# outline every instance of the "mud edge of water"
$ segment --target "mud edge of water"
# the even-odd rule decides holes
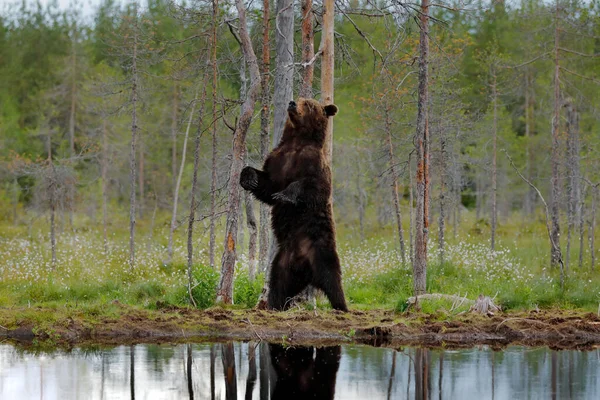
[[[234,310],[217,307],[206,310],[183,308],[154,311],[134,308],[123,305],[119,315],[91,317],[74,309],[67,314],[50,309],[29,309],[9,308],[0,309],[0,341],[9,341],[24,346],[38,345],[68,347],[90,344],[105,345],[148,343],[212,342],[219,341],[264,341],[284,343],[291,345],[324,345],[356,343],[397,348],[405,346],[418,346],[452,348],[470,347],[485,344],[499,350],[509,345],[546,346],[555,349],[576,349],[587,350],[600,347],[600,317],[593,313],[565,310],[544,310],[536,312],[502,313],[492,316],[469,314],[453,316],[444,315],[402,314],[387,310],[353,311],[346,313],[331,311],[317,311],[295,310],[282,313],[257,310]]]

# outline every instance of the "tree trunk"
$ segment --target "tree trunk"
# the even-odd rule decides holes
[[[75,24],[73,30],[73,36],[71,45],[71,83],[69,121],[69,140],[70,156],[73,160],[75,156],[75,129],[76,107],[76,97],[77,93],[76,82],[76,70],[77,66],[76,61],[76,35],[77,29]],[[69,223],[72,230],[73,227],[73,211],[71,207],[69,210]]]
[[[446,198],[446,137],[445,127],[440,125],[439,129],[440,139],[440,170],[439,174],[440,180],[440,214],[438,222],[439,226],[438,236],[439,258],[440,266],[445,262],[445,230],[446,208],[445,200]]]
[[[176,227],[179,191],[184,168],[185,164],[187,144],[189,133],[196,104],[196,98],[198,93],[196,92],[193,102],[183,142],[181,162],[174,189],[172,218],[169,231],[168,248],[167,250],[168,254],[167,264],[172,263],[173,249],[173,241],[174,231]],[[203,113],[205,98],[202,98],[200,103],[202,110],[199,112]],[[205,96],[206,90],[204,87],[203,92],[203,96]],[[173,153],[176,154],[176,148]],[[177,144],[175,140],[174,145]]]
[[[597,186],[592,186],[592,206],[590,224],[588,231],[590,245],[591,261],[591,269],[595,271],[595,228],[596,210],[597,190]]]
[[[302,78],[299,94],[300,97],[309,98],[313,98],[313,92],[312,88],[314,72],[314,65],[311,61],[314,56],[314,40],[312,7],[313,3],[312,0],[302,0],[301,4],[302,14],[302,61],[303,65]]]
[[[139,161],[138,165],[139,169],[138,178],[139,176],[139,215],[142,219],[145,211],[145,173],[144,175],[145,169],[145,157],[144,142],[140,139],[139,146]]]
[[[324,11],[323,16],[322,41],[321,46],[322,51],[321,62],[321,102],[323,105],[334,104],[334,30],[335,0],[323,0]],[[325,143],[323,150],[329,165],[332,166],[333,142],[333,118],[328,118]]]
[[[228,198],[228,208],[225,239],[221,270],[221,277],[217,293],[217,302],[233,304],[233,279],[236,256],[236,242],[240,201],[239,179],[244,159],[246,135],[250,126],[254,108],[260,87],[261,79],[257,59],[249,36],[246,19],[246,10],[242,0],[236,0],[236,6],[239,16],[239,35],[244,58],[250,72],[250,87],[242,106],[242,113],[237,123],[233,138],[232,161],[229,177]]]
[[[571,248],[571,238],[576,225],[580,219],[580,178],[579,146],[578,131],[579,127],[578,118],[578,114],[571,102],[566,104],[567,134],[567,165],[568,177],[567,190],[568,196],[567,219],[567,246],[565,264],[566,271],[569,271]]]
[[[103,238],[104,250],[105,256],[108,255],[108,246],[107,223],[107,204],[108,200],[107,193],[107,189],[108,181],[107,183],[108,157],[108,149],[107,128],[107,124],[105,115],[102,120],[102,134],[103,138],[102,155],[101,175],[102,177],[102,199],[103,221]]]
[[[263,35],[261,83],[262,96],[261,99],[261,118],[260,127],[261,125],[260,144],[261,158],[263,161],[267,158],[269,151],[269,127],[270,105],[270,91],[269,87],[270,65],[270,41],[269,37],[270,23],[269,21],[270,15],[269,9],[270,5],[270,0],[263,0]],[[268,252],[270,227],[269,206],[261,202],[260,205],[260,222],[259,245],[259,264],[262,271],[266,270]]]
[[[192,183],[190,197],[190,210],[188,220],[187,243],[187,265],[188,287],[188,293],[190,304],[196,305],[192,294],[193,272],[192,273],[193,261],[193,229],[195,218],[195,213],[198,206],[196,199],[196,195],[198,183],[198,172],[200,160],[200,146],[202,131],[204,107],[206,96],[206,82],[209,75],[205,74],[200,103],[201,107],[198,116],[198,121],[195,139],[194,154],[194,163],[192,179]],[[182,156],[182,170],[184,160]],[[188,134],[186,129],[186,139]]]
[[[213,0],[212,5],[212,32],[211,55],[212,83],[212,130],[211,173],[210,228],[209,251],[209,261],[211,268],[215,268],[215,257],[216,235],[215,231],[216,217],[216,197],[217,175],[217,113],[216,109],[217,103],[217,84],[218,80],[217,57],[217,30],[218,24],[217,20],[218,10],[218,0]]]
[[[532,159],[533,155],[532,146],[532,133],[533,109],[531,95],[530,71],[527,67],[525,77],[525,129],[526,147],[525,149],[526,173],[529,180],[533,182],[533,170],[532,172],[533,164]],[[534,202],[536,195],[534,190],[528,186],[525,198],[524,210],[527,216],[531,216],[534,211]]]
[[[392,177],[392,198],[394,203],[396,219],[400,247],[401,259],[403,265],[406,261],[404,235],[402,225],[402,215],[400,205],[400,201],[398,192],[399,188],[398,179],[398,174],[396,169],[391,132],[392,129],[390,117],[390,109],[386,103],[385,106],[385,123],[387,138],[387,144],[390,163],[390,170]]]
[[[585,228],[584,217],[585,214],[584,211],[585,202],[584,201],[586,194],[586,187],[584,187],[581,192],[580,196],[580,200],[578,205],[578,209],[579,215],[578,213],[579,235],[579,254],[578,267],[581,269],[583,265],[584,241]]]
[[[415,214],[414,209],[414,201],[413,182],[412,178],[413,174],[412,169],[412,163],[411,159],[412,151],[408,157],[408,165],[409,187],[409,256],[410,262],[414,267],[414,240],[415,236],[414,229]]]
[[[417,203],[415,227],[415,252],[413,268],[413,287],[415,296],[426,293],[427,245],[429,222],[429,149],[428,102],[428,63],[429,41],[429,0],[422,0],[420,17],[419,72],[418,107],[416,141],[417,167],[416,175],[417,195]]]
[[[192,376],[192,364],[193,360],[192,351],[192,345],[187,343],[186,348],[186,370],[187,380],[188,396],[190,400],[194,399],[193,383]]]
[[[136,150],[138,130],[137,121],[138,76],[137,65],[138,27],[138,16],[136,7],[135,12],[133,42],[133,52],[131,72],[132,74],[131,99],[132,105],[132,122],[131,126],[132,136],[130,146],[130,212],[129,235],[129,260],[130,268],[133,269],[135,264],[135,235],[136,213]]]
[[[276,33],[275,37],[276,55],[276,72],[274,84],[274,94],[273,98],[274,104],[273,143],[274,148],[280,141],[287,116],[287,108],[289,101],[293,99],[293,80],[294,66],[293,53],[294,55],[293,43],[294,27],[293,4],[293,0],[276,0]]]
[[[555,19],[554,44],[554,113],[552,123],[552,148],[551,161],[552,177],[551,179],[552,191],[550,212],[551,216],[551,231],[552,241],[556,244],[551,249],[551,266],[554,267],[558,266],[560,257],[560,238],[559,215],[560,188],[559,181],[559,164],[560,160],[559,147],[560,134],[559,130],[560,122],[560,86],[559,73],[560,69],[559,58],[559,4],[556,0]]]
[[[497,220],[498,213],[497,210],[497,80],[495,67],[491,67],[493,68],[492,96],[493,108],[492,144],[492,182],[491,217],[491,250],[495,251]]]
[[[173,87],[173,100],[172,104],[171,127],[171,135],[172,147],[171,151],[172,155],[172,159],[171,161],[172,167],[173,191],[174,189],[173,195],[174,197],[177,187],[177,139],[178,121],[179,99],[179,90],[176,82]],[[182,157],[186,156],[183,152]]]
[[[244,190],[244,197],[248,231],[249,235],[248,254],[249,268],[248,272],[250,281],[253,282],[255,278],[257,262],[256,256],[257,250],[257,225],[254,210],[254,200],[250,192]]]

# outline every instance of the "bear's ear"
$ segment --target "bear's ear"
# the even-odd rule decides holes
[[[338,108],[336,105],[332,104],[331,104],[324,107],[325,112],[328,117],[330,116],[334,116],[338,112]]]

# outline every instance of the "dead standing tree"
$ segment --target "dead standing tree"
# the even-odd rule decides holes
[[[233,279],[236,256],[236,243],[240,202],[239,179],[244,160],[244,152],[246,136],[252,119],[254,108],[260,89],[261,80],[258,62],[250,38],[246,18],[246,9],[242,0],[235,0],[239,18],[239,37],[244,58],[250,74],[250,85],[242,106],[242,112],[236,125],[233,139],[232,160],[229,177],[228,192],[228,204],[226,230],[221,270],[221,277],[217,293],[217,302],[233,304]]]
[[[269,35],[270,25],[270,0],[263,0],[263,17],[262,21],[263,25],[262,61],[261,70],[261,92],[262,90],[261,98],[260,145],[261,159],[265,160],[268,155],[269,149],[269,135],[270,99],[271,99],[269,87],[270,67],[270,39]],[[259,267],[264,271],[269,260],[268,261],[269,225],[269,206],[261,202],[260,207],[259,255]]]
[[[419,76],[417,125],[415,142],[417,167],[416,176],[416,204],[415,227],[415,242],[413,272],[413,289],[416,296],[424,294],[426,290],[427,246],[429,223],[429,136],[428,113],[428,64],[429,42],[429,0],[421,0],[421,11],[419,15],[420,29],[419,56]]]

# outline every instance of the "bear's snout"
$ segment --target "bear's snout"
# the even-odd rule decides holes
[[[297,105],[295,101],[290,101],[288,107],[288,111],[295,111],[297,109]]]

